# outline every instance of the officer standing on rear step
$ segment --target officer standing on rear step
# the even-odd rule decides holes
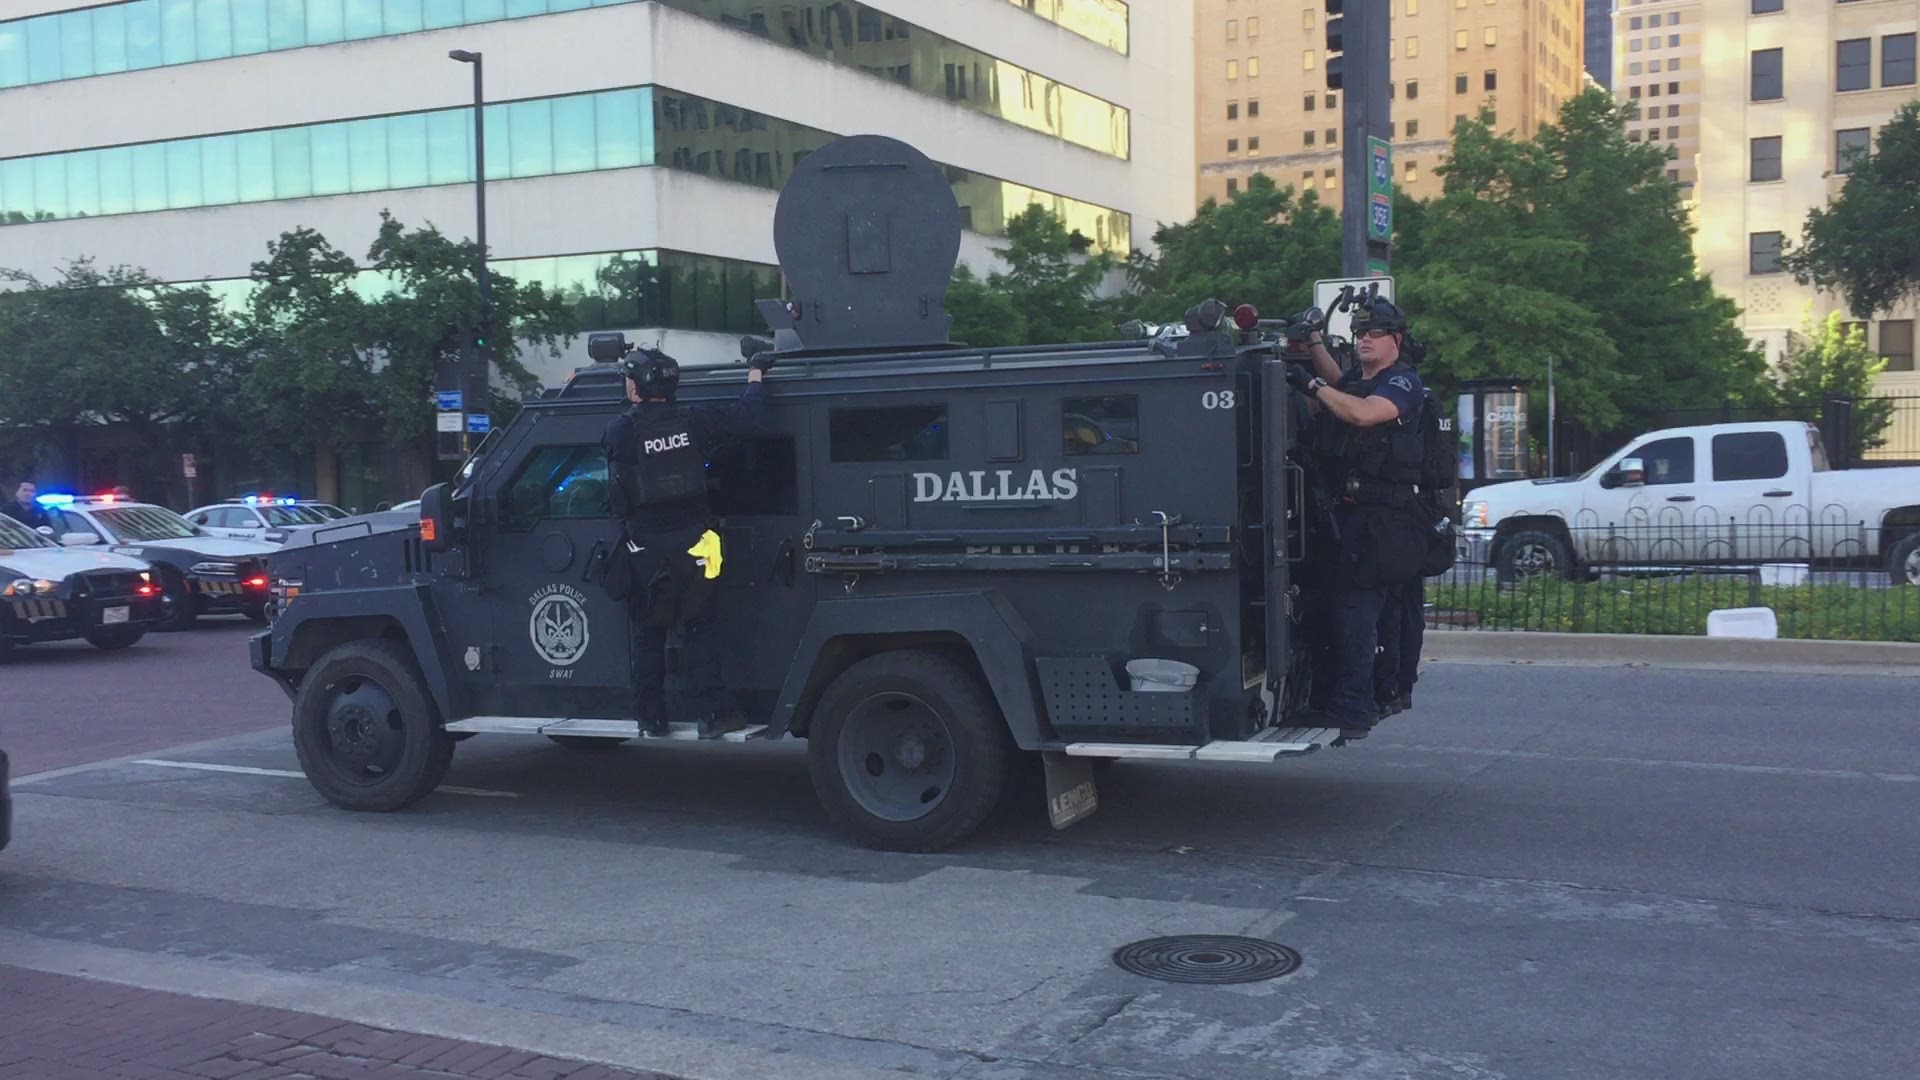
[[[1401,358],[1409,329],[1404,314],[1389,301],[1376,297],[1355,307],[1352,332],[1359,365],[1343,373],[1316,334],[1309,339],[1315,374],[1300,367],[1289,368],[1287,381],[1314,400],[1315,419],[1311,439],[1316,468],[1325,470],[1334,504],[1327,542],[1333,547],[1330,608],[1333,653],[1331,694],[1322,723],[1341,729],[1345,740],[1364,739],[1381,714],[1375,699],[1374,674],[1380,619],[1390,591],[1417,580],[1426,545],[1416,504],[1424,452],[1419,427],[1424,386],[1414,368]]]
[[[767,393],[763,379],[775,356],[769,351],[755,355],[744,392],[734,404],[679,406],[674,401],[680,374],[678,362],[661,351],[641,349],[622,361],[628,407],[604,431],[613,510],[627,526],[620,544],[631,565],[631,659],[635,716],[643,737],[664,737],[669,731],[665,694],[667,636],[675,629],[681,630],[686,685],[702,739],[716,738],[745,724],[727,702],[709,605],[722,557],[708,499],[706,468],[713,449],[722,438],[760,431],[766,417]]]

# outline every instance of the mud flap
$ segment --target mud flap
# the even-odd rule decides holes
[[[1047,751],[1041,754],[1045,773],[1047,805],[1051,826],[1057,830],[1064,829],[1092,815],[1098,809],[1098,796],[1090,759],[1073,757],[1063,753]]]

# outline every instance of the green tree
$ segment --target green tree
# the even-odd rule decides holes
[[[983,281],[964,265],[957,267],[949,284],[947,306],[954,319],[951,337],[975,345],[1041,344],[1109,340],[1119,336],[1113,306],[1098,296],[1101,288],[1118,263],[1106,253],[1086,255],[1059,217],[1040,204],[1032,204],[1008,222],[1006,244],[992,249],[1007,269],[992,271]]]
[[[979,347],[998,347],[1028,343],[1028,328],[1023,313],[1007,291],[977,277],[967,265],[961,264],[955,268],[946,296],[945,306],[952,319],[951,340]]]
[[[248,364],[244,382],[245,396],[256,414],[246,431],[260,454],[301,457],[321,447],[353,441],[381,424],[372,388],[376,372],[368,304],[354,289],[359,266],[316,231],[302,226],[268,243],[268,257],[252,265],[253,288],[247,309]]]
[[[1876,152],[1851,162],[1844,189],[1828,206],[1812,209],[1805,221],[1800,245],[1783,256],[1782,265],[1802,283],[1840,291],[1856,319],[1865,319],[1906,299],[1920,296],[1920,154],[1920,102],[1908,102],[1876,135]]]
[[[1267,316],[1276,317],[1303,309],[1310,303],[1313,281],[1338,276],[1340,265],[1340,221],[1311,191],[1297,197],[1291,187],[1280,187],[1262,173],[1250,177],[1246,188],[1222,203],[1209,199],[1188,222],[1161,226],[1154,234],[1155,254],[1135,256],[1130,263],[1129,313],[1154,322],[1177,321],[1189,306],[1214,297],[1232,305],[1250,303]]]
[[[1881,444],[1893,419],[1894,401],[1874,393],[1874,385],[1886,362],[1868,347],[1862,327],[1846,325],[1838,311],[1816,320],[1809,303],[1803,332],[1790,335],[1787,350],[1778,372],[1780,401],[1798,414],[1826,421],[1831,398],[1851,399],[1850,446],[1852,459],[1857,460],[1868,450]]]

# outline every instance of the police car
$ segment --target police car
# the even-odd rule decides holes
[[[66,547],[98,545],[152,564],[152,571],[171,605],[159,629],[174,630],[190,628],[201,614],[240,613],[255,621],[265,621],[268,592],[265,557],[277,547],[267,542],[215,536],[167,508],[106,495],[86,496],[51,494],[36,499],[48,512],[56,539]]]
[[[322,525],[347,515],[329,506],[324,512],[319,504],[303,503],[292,497],[260,496],[251,495],[189,510],[183,517],[211,535],[283,543],[298,529]]]
[[[164,616],[163,596],[149,566],[138,558],[105,550],[67,550],[10,517],[0,516],[0,657],[19,645],[83,638],[102,650],[119,650],[135,643]]]

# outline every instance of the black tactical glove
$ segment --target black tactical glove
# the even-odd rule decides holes
[[[1310,386],[1317,378],[1309,368],[1295,364],[1289,364],[1285,371],[1285,381],[1291,386],[1302,393],[1313,397]]]
[[[774,366],[777,356],[772,350],[756,353],[749,361],[749,367],[753,370],[765,373]]]

